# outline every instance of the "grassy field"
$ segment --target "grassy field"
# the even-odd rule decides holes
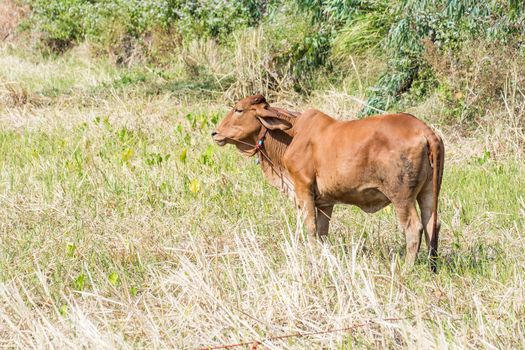
[[[467,136],[443,124],[422,105],[412,110],[433,125],[446,140],[447,158],[440,213],[442,220],[439,273],[430,273],[423,248],[414,271],[403,272],[404,241],[391,206],[372,216],[349,206],[336,208],[328,244],[304,245],[303,231],[291,203],[267,184],[253,159],[244,159],[231,147],[219,149],[208,135],[227,110],[225,99],[211,88],[196,84],[175,70],[167,76],[147,69],[119,69],[83,54],[81,49],[56,59],[43,59],[5,48],[0,53],[0,347],[39,348],[127,348],[144,347],[190,349],[262,339],[299,332],[315,332],[355,326],[354,330],[263,342],[263,348],[275,349],[338,348],[523,348],[525,340],[525,170],[523,159],[523,130],[516,126],[519,119],[511,93],[506,100],[509,113],[495,116],[491,127],[481,126]],[[283,100],[275,103],[300,110],[306,106],[319,108],[342,118],[352,118],[359,105],[343,91],[318,92],[303,105]]]

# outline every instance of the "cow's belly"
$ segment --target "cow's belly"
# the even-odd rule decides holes
[[[319,191],[318,195],[315,201],[318,206],[337,204],[349,204],[357,206],[364,211],[368,213],[374,213],[390,204],[390,200],[379,190],[376,188],[362,188],[358,189],[355,189],[333,193],[323,191]]]

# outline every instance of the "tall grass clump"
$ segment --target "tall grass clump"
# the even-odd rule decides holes
[[[0,42],[8,42],[12,40],[16,35],[19,30],[19,26],[24,20],[27,16],[29,11],[27,6],[23,6],[14,0],[0,0]]]

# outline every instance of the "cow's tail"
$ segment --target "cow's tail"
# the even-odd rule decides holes
[[[437,249],[438,219],[438,201],[443,175],[445,150],[443,142],[439,136],[432,132],[432,134],[427,136],[427,140],[429,144],[430,155],[429,156],[433,168],[432,181],[433,194],[432,213],[433,220],[432,227],[432,240],[437,240],[431,243],[431,249]],[[431,258],[435,258],[436,251],[430,252]],[[434,265],[432,269],[436,269]]]

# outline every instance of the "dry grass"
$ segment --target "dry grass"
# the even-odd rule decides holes
[[[341,348],[522,348],[525,343],[524,247],[525,195],[523,156],[523,101],[520,88],[510,76],[504,99],[506,110],[486,116],[487,122],[467,139],[439,125],[447,144],[447,166],[441,203],[442,232],[439,274],[429,273],[424,250],[414,271],[403,271],[404,239],[396,227],[395,215],[390,207],[372,216],[351,207],[339,207],[334,216],[329,244],[306,244],[292,205],[265,183],[258,167],[229,148],[217,149],[208,138],[216,120],[224,114],[226,108],[212,99],[187,100],[168,90],[151,95],[140,90],[143,83],[114,85],[130,74],[84,57],[34,62],[2,50],[0,62],[9,62],[9,69],[0,69],[0,81],[23,87],[30,99],[46,97],[46,104],[1,102],[0,109],[0,314],[0,346],[12,348],[196,348],[265,338],[298,332],[313,332],[358,325],[354,331],[264,342],[268,349]],[[360,97],[353,97],[349,89],[316,94],[307,103],[345,119],[358,109]],[[296,101],[288,98],[278,104],[299,109]],[[50,87],[56,87],[56,95],[46,94]]]
[[[235,42],[233,52],[231,73],[235,80],[234,82],[225,93],[225,97],[231,101],[237,100],[243,96],[259,93],[269,96],[273,96],[278,95],[282,98],[293,96],[292,87],[294,83],[290,67],[276,67],[273,55],[263,28],[257,28],[234,35]]]
[[[26,18],[29,12],[29,9],[27,5],[21,5],[14,0],[0,0],[0,42],[6,42],[12,40],[17,32],[18,26],[23,19]]]

